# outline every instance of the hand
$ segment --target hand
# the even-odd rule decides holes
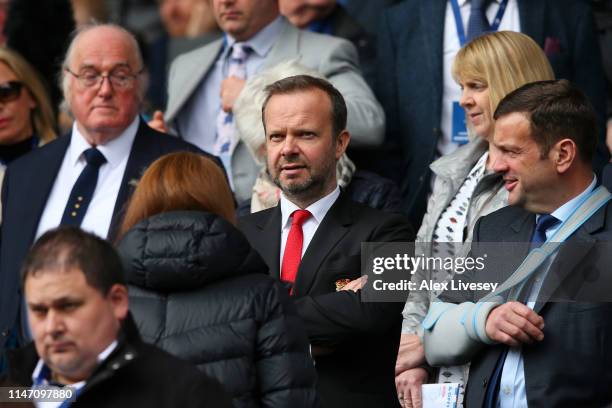
[[[492,310],[486,320],[486,333],[489,338],[495,341],[514,347],[524,343],[530,344],[536,341],[542,341],[544,337],[543,329],[544,327],[544,319],[528,307],[520,302],[512,301],[499,306]]]
[[[403,372],[395,377],[395,383],[400,405],[405,408],[422,408],[422,384],[428,382],[428,373],[424,368],[418,367],[416,368],[410,369]]]
[[[351,291],[356,292],[361,289],[362,289],[365,284],[367,281],[367,275],[364,275],[348,283],[340,290],[353,290]]]
[[[222,105],[222,109],[226,112],[231,112],[233,108],[235,102],[238,97],[244,86],[246,81],[242,79],[235,77],[228,77],[222,81],[220,94]]]
[[[401,334],[400,342],[395,369],[395,375],[397,376],[404,371],[416,368],[426,363],[423,344],[418,336],[413,334]]]
[[[168,133],[168,131],[165,123],[163,113],[158,110],[153,113],[153,119],[148,122],[148,126],[160,132],[164,133]]]

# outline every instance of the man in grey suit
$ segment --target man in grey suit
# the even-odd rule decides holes
[[[259,170],[246,148],[240,141],[235,131],[230,135],[229,151],[218,151],[218,140],[221,136],[220,127],[232,121],[231,114],[233,104],[245,84],[245,80],[257,73],[288,59],[299,58],[300,63],[321,73],[343,94],[348,106],[348,128],[355,144],[374,145],[381,143],[384,132],[384,112],[359,72],[357,52],[352,44],[344,40],[297,29],[280,16],[277,0],[212,0],[216,20],[225,33],[224,38],[179,57],[172,64],[169,75],[168,104],[164,119],[173,133],[207,151],[216,151],[225,162],[238,202],[250,198],[251,190]],[[240,60],[242,75],[233,75],[237,59],[234,52],[239,47],[245,47],[244,58]],[[220,120],[220,109],[226,113]]]

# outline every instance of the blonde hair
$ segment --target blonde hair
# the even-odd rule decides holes
[[[24,85],[37,105],[31,110],[31,120],[34,132],[40,139],[42,143],[46,143],[56,138],[56,120],[47,91],[37,71],[18,53],[5,47],[0,47],[0,62],[6,65]]]
[[[554,72],[545,54],[535,41],[525,34],[508,31],[501,31],[485,34],[476,38],[461,48],[455,58],[452,68],[452,75],[456,82],[472,80],[482,82],[489,88],[490,110],[491,117],[499,102],[509,93],[527,83],[544,80],[554,80]]]
[[[219,166],[210,159],[199,154],[188,152],[179,152],[165,155],[153,162],[143,175],[131,198],[120,230],[119,237],[123,236],[128,230],[141,221],[154,215],[166,212],[183,210],[204,211],[216,214],[235,225],[236,221],[233,197],[225,175]]]

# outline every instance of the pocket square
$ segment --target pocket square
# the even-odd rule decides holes
[[[559,39],[555,37],[546,37],[544,45],[544,52],[548,57],[557,55],[561,53],[561,44]]]
[[[338,279],[335,283],[336,291],[340,291],[352,280],[350,279]]]

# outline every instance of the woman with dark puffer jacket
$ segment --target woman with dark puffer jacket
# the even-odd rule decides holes
[[[280,283],[269,276],[264,262],[235,227],[233,199],[224,175],[210,159],[191,153],[175,153],[160,158],[145,172],[132,197],[122,227],[122,238],[118,247],[125,264],[130,291],[130,309],[137,323],[143,339],[195,364],[205,373],[219,381],[232,396],[234,407],[311,407],[319,405],[315,387],[315,370],[309,354],[306,333],[291,301]]]

